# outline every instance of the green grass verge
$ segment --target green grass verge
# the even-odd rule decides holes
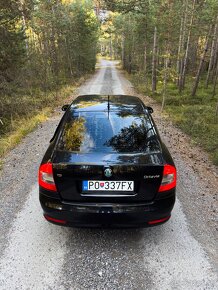
[[[69,102],[69,98],[73,93],[76,88],[89,76],[83,77],[76,81],[71,85],[64,85],[58,90],[45,93],[39,91],[35,96],[29,95],[7,96],[1,98],[2,111],[4,112],[3,118],[1,118],[0,127],[1,125],[0,132],[1,133],[0,140],[0,158],[4,156],[7,152],[16,146],[25,136],[36,128],[38,124],[45,121],[52,113],[53,109],[64,104],[65,102]],[[2,166],[2,161],[0,159],[0,170]]]
[[[193,142],[199,145],[207,151],[211,157],[212,161],[215,165],[218,165],[218,116],[216,116],[216,106],[218,95],[212,96],[212,86],[205,90],[204,86],[205,82],[203,80],[200,84],[196,96],[192,97],[190,93],[191,91],[193,80],[189,79],[187,82],[186,88],[181,95],[178,93],[178,89],[174,83],[168,83],[166,95],[166,101],[164,111],[167,112],[174,123],[192,138]],[[150,86],[149,82],[146,87],[146,84],[142,74],[129,75],[131,81],[139,92],[147,95],[151,95]],[[152,96],[157,102],[162,103],[162,84],[158,82],[156,94]]]
[[[32,131],[38,124],[46,120],[51,113],[52,110],[48,108],[44,108],[41,112],[37,112],[35,116],[18,119],[14,121],[14,131],[11,132],[0,138],[0,158],[22,140],[22,138]]]

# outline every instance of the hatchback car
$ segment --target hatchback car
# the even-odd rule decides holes
[[[176,179],[176,169],[169,151],[161,140],[151,115],[153,111],[151,107],[146,107],[139,98],[125,95],[84,95],[76,98],[71,105],[64,105],[62,108],[65,112],[56,130],[39,168],[39,195],[45,218],[52,223],[68,226],[127,227],[140,227],[157,225],[166,222],[170,217],[175,201]]]

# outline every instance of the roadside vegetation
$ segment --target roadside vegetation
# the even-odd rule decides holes
[[[96,54],[99,26],[99,22],[94,12],[93,5],[93,1],[44,0],[38,1],[32,0],[10,1],[1,1],[0,6],[1,17],[0,18],[0,156],[10,149],[16,144],[40,122],[46,119],[54,107],[63,102],[68,96],[72,95],[74,89],[86,75],[94,71],[96,60]]]
[[[218,95],[217,91],[218,73],[218,2],[214,0],[151,1],[147,0],[135,1],[131,0],[125,1],[106,1],[97,1],[102,9],[110,10],[102,21],[101,54],[116,59],[120,59],[123,67],[128,73],[132,82],[141,93],[151,96],[161,104],[162,109],[168,113],[170,117],[181,129],[192,137],[193,141],[200,145],[209,152],[214,163],[218,166]]]
[[[58,90],[47,93],[40,92],[35,99],[28,95],[25,95],[17,99],[17,102],[13,102],[9,97],[5,102],[10,108],[13,113],[11,115],[11,119],[8,119],[8,128],[4,128],[4,134],[1,135],[0,140],[0,157],[1,157],[10,150],[22,140],[22,138],[32,131],[42,122],[46,121],[50,117],[53,112],[53,110],[59,106],[61,107],[65,102],[69,102],[70,97],[74,92],[77,87],[85,80],[86,75],[85,77],[82,77],[73,83],[68,85],[64,85],[63,87]],[[1,168],[1,162],[0,164],[0,170]]]
[[[172,121],[184,132],[191,136],[193,143],[201,146],[209,153],[214,164],[218,166],[218,117],[216,114],[216,99],[211,97],[211,90],[206,90],[202,84],[200,84],[198,92],[194,99],[190,96],[191,80],[189,80],[186,89],[180,94],[178,94],[176,85],[173,83],[169,83],[166,94],[167,97],[164,110],[169,116]],[[137,74],[129,75],[130,80],[138,91],[143,94],[148,94],[148,90],[145,85],[143,78]],[[157,91],[152,96],[157,102],[162,103],[163,84],[158,82],[157,85]]]

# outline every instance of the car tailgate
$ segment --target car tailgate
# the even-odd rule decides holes
[[[54,173],[54,177],[57,188],[60,195],[63,200],[70,201],[103,202],[150,201],[154,199],[161,183],[163,171],[163,162],[161,153],[139,154],[114,154],[92,153],[81,154],[57,151],[52,161]],[[99,191],[96,195],[96,191],[92,191],[88,193],[83,191],[82,182],[87,180],[98,181],[134,181],[134,188],[133,192],[120,191]],[[106,168],[110,168],[112,171],[112,176],[108,178],[105,176],[104,172]]]

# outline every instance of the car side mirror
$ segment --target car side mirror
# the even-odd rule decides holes
[[[152,114],[153,112],[153,108],[151,107],[146,107],[149,113]]]
[[[67,111],[67,110],[70,105],[68,104],[66,104],[62,106],[62,111]]]

